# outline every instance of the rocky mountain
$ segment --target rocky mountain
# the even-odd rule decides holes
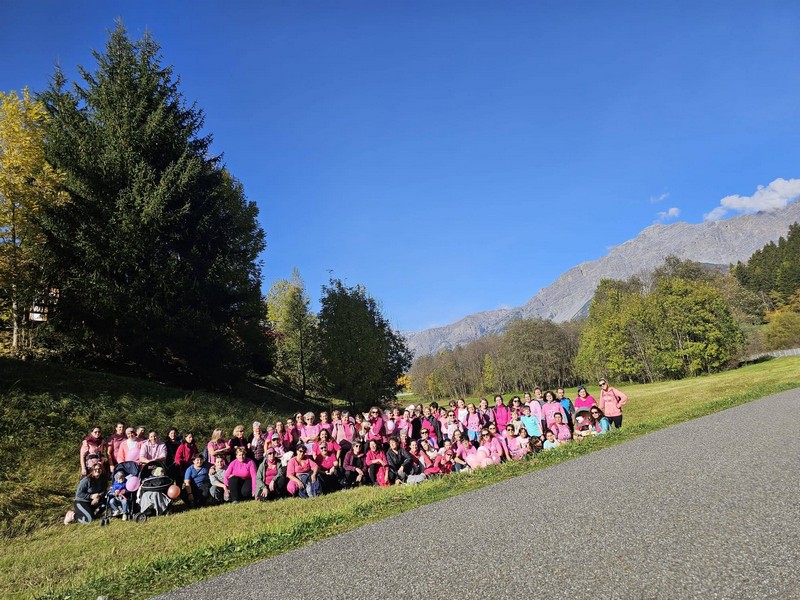
[[[483,335],[502,332],[509,322],[517,318],[536,318],[551,319],[558,322],[569,320],[585,313],[600,280],[606,278],[622,279],[657,268],[669,254],[703,263],[725,265],[746,259],[767,243],[787,234],[789,225],[800,220],[800,201],[778,210],[739,216],[724,220],[691,224],[683,222],[653,225],[645,229],[634,238],[611,249],[608,254],[598,260],[582,263],[565,272],[549,286],[542,289],[525,304],[517,308],[487,311],[467,316],[452,324],[405,335],[416,356],[435,353],[443,349],[466,343]]]

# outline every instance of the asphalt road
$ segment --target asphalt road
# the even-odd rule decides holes
[[[401,597],[429,600],[436,598],[659,598],[800,598],[800,428],[795,422],[800,412],[800,390],[793,390],[657,432],[566,463],[417,509],[160,597],[169,599],[286,597],[355,599]]]

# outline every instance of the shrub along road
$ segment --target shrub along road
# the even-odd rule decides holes
[[[272,591],[292,598],[377,598],[393,594],[430,598],[543,597],[696,598],[800,598],[800,578],[795,567],[800,561],[800,519],[797,512],[798,474],[800,470],[800,429],[791,425],[800,404],[800,389],[795,389],[666,429],[565,463],[410,511],[397,516],[162,596],[166,599],[257,596]]]

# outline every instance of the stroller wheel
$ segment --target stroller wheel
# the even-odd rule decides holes
[[[135,515],[134,519],[136,523],[144,523],[148,520],[148,515],[144,513],[137,513],[139,514]]]
[[[103,518],[100,523],[100,526],[103,527],[109,524],[109,519],[107,518]]]

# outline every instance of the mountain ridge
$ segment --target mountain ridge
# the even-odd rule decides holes
[[[670,255],[703,263],[725,265],[746,260],[757,250],[787,234],[789,226],[800,219],[800,201],[774,211],[740,215],[729,219],[692,224],[685,222],[649,225],[636,236],[610,249],[606,255],[595,260],[582,262],[565,271],[551,284],[541,289],[523,305],[514,308],[489,310],[468,315],[448,325],[405,334],[409,346],[417,357],[465,344],[483,335],[501,333],[511,321],[517,318],[534,318],[551,319],[557,322],[567,321],[581,314],[589,303],[600,280],[606,278],[623,279],[656,268]]]

